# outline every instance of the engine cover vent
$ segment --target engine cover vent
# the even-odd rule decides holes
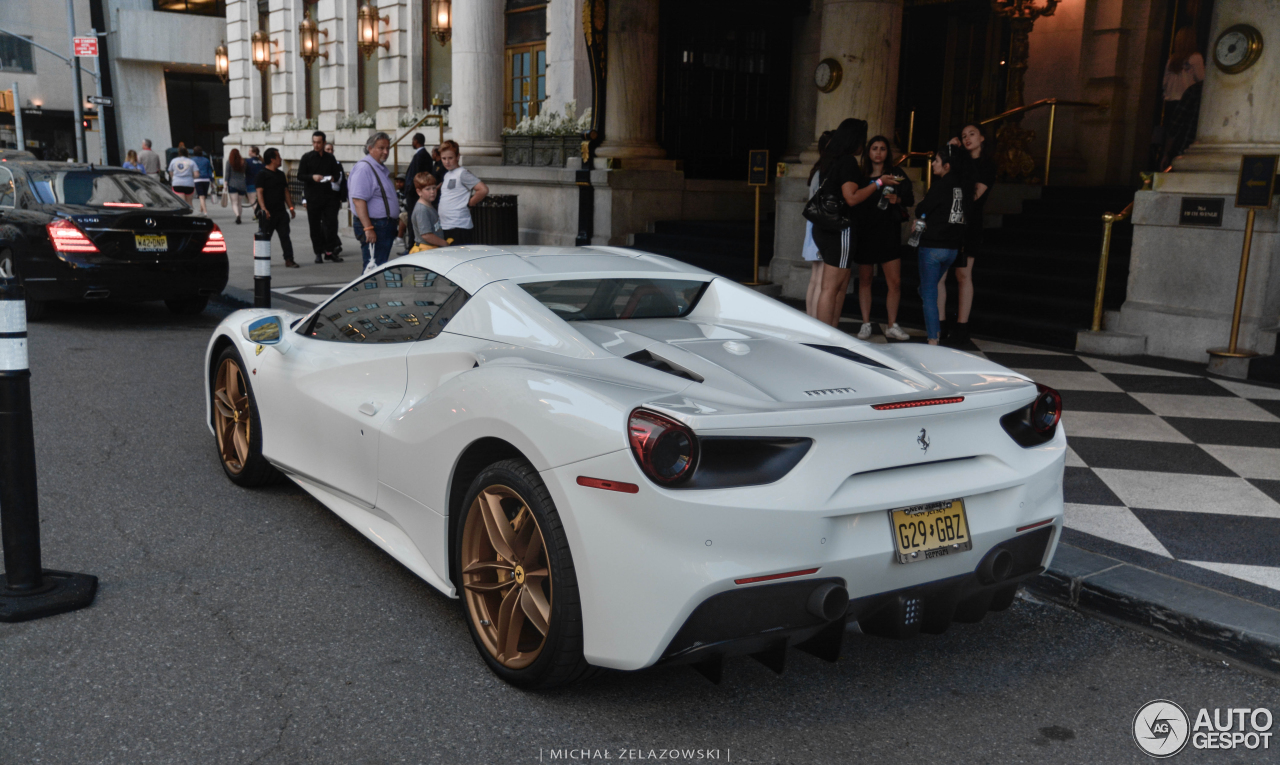
[[[663,372],[699,383],[703,382],[704,378],[680,367],[675,366],[663,359],[656,357],[646,350],[641,350],[628,355],[623,358]]]

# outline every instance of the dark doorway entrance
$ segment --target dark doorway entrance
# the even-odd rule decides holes
[[[958,132],[966,123],[991,117],[1003,110],[1006,95],[1009,34],[1007,20],[992,13],[989,0],[957,0],[951,3],[932,0],[907,0],[904,10],[896,122],[900,147],[906,151],[911,112],[915,111],[913,151],[931,151]]]
[[[663,0],[660,10],[660,43],[658,141],[672,159],[682,160],[687,178],[745,180],[749,149],[768,149],[776,159],[786,148],[788,124],[792,16],[806,9],[808,3],[789,0],[744,0],[729,4],[707,0]]]
[[[189,150],[200,145],[211,158],[217,172],[221,173],[221,165],[224,139],[228,133],[229,113],[229,88],[217,76],[167,71],[165,76],[171,136],[174,147],[181,141]]]

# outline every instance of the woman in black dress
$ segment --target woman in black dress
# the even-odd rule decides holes
[[[882,190],[877,189],[859,208],[857,231],[858,246],[852,259],[858,264],[858,290],[862,324],[857,336],[862,340],[870,339],[873,329],[870,319],[872,300],[872,281],[876,264],[880,266],[887,284],[886,308],[889,327],[885,334],[891,340],[908,340],[909,336],[896,324],[900,295],[900,256],[902,224],[906,217],[905,209],[914,205],[911,182],[904,177],[895,176],[896,180]],[[892,175],[892,152],[887,137],[877,135],[868,143],[862,164],[864,174],[871,178]]]
[[[967,151],[971,160],[968,164],[968,180],[973,189],[974,200],[969,215],[964,245],[954,267],[958,285],[958,300],[957,323],[947,336],[948,343],[963,343],[969,340],[969,322],[974,292],[972,276],[974,260],[982,244],[983,222],[983,212],[991,187],[995,184],[996,166],[993,157],[994,151],[981,126],[976,124],[964,125],[959,137],[951,140],[951,144],[961,146]],[[945,317],[945,283],[939,283],[939,315]]]
[[[826,187],[827,193],[838,193],[844,203],[848,226],[837,230],[827,230],[814,227],[813,237],[824,263],[821,290],[816,318],[837,328],[851,274],[852,256],[857,247],[853,222],[856,218],[853,208],[864,203],[879,188],[894,181],[890,174],[870,182],[864,175],[858,159],[863,150],[867,135],[867,123],[863,120],[850,118],[843,121],[836,130],[817,164],[817,173],[822,187]]]

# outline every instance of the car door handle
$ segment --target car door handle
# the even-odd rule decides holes
[[[358,407],[358,411],[363,414],[369,416],[373,416],[379,411],[380,407],[379,405],[372,402],[365,402]]]

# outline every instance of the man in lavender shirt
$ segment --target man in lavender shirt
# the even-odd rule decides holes
[[[390,150],[390,136],[384,132],[376,132],[366,141],[365,156],[355,166],[348,177],[349,201],[356,218],[354,222],[355,235],[361,246],[362,259],[366,270],[386,263],[397,235],[399,214],[399,205],[393,180],[384,164]]]

